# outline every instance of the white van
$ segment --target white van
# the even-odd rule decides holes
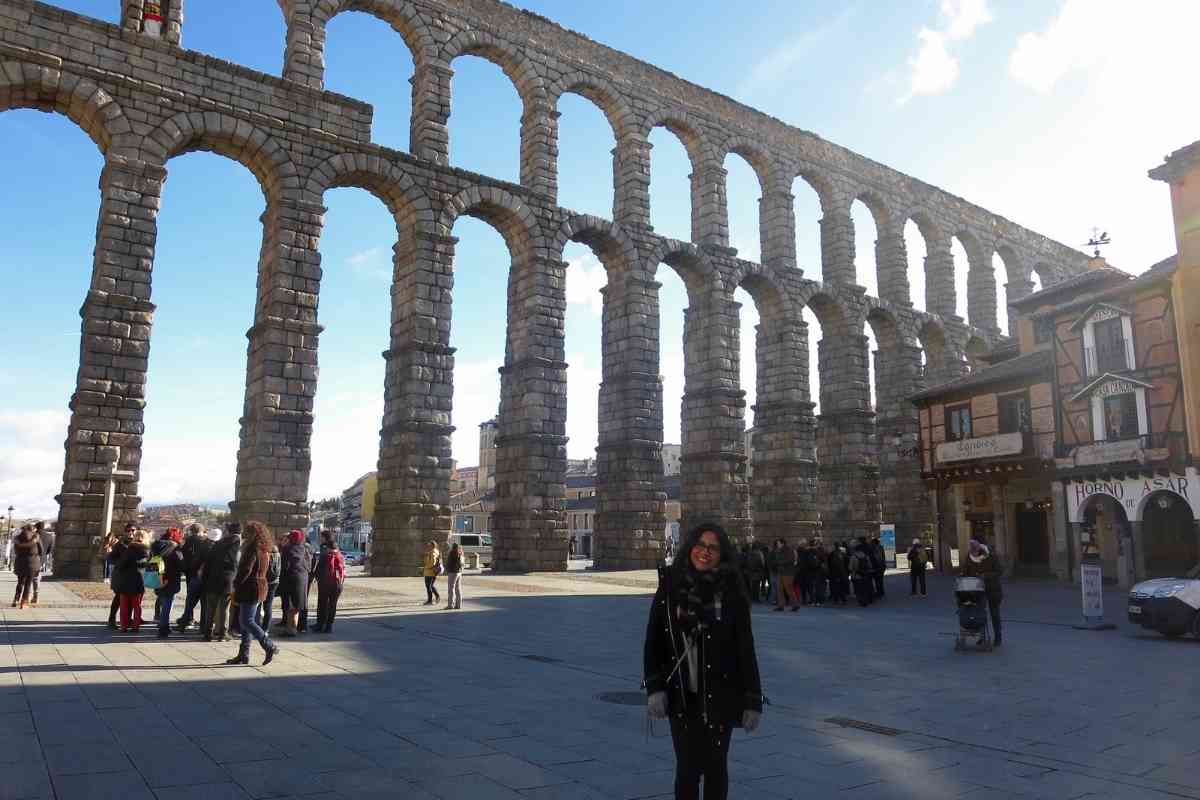
[[[464,568],[470,568],[474,562],[484,568],[490,567],[492,562],[492,539],[489,533],[453,533],[448,536],[446,554],[454,543],[458,543],[462,546],[464,557]]]

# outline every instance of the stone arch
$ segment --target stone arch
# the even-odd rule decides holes
[[[724,163],[729,154],[735,154],[744,159],[754,171],[760,184],[760,189],[764,196],[773,188],[775,180],[775,168],[767,153],[767,149],[746,137],[739,135],[733,135],[723,143],[720,163]]]
[[[1016,283],[1028,280],[1028,271],[1015,248],[1008,243],[1000,242],[995,245],[994,250],[1000,257],[1005,267],[1005,275],[1007,283]]]
[[[115,142],[121,146],[132,134],[132,128],[121,107],[114,98],[92,81],[44,66],[18,61],[0,61],[0,112],[11,109],[26,108],[60,113],[69,118],[90,137],[102,153],[109,154]]]
[[[1046,288],[1058,282],[1059,280],[1059,272],[1055,266],[1044,260],[1036,260],[1030,267],[1028,271],[1031,281],[1035,275],[1040,283],[1040,288]]]
[[[910,220],[914,222],[926,243],[927,251],[931,252],[937,244],[949,240],[941,226],[937,224],[929,211],[919,208],[904,214],[904,222]]]
[[[801,178],[817,195],[820,202],[822,213],[828,215],[836,208],[836,194],[831,180],[819,169],[807,166],[801,166],[796,172],[792,179],[792,184],[796,178]]]
[[[907,343],[906,334],[896,316],[888,309],[877,303],[870,303],[865,319],[866,324],[870,326],[879,349],[890,349]]]
[[[999,287],[996,285],[993,262],[991,257],[993,250],[990,244],[985,244],[985,240],[969,228],[960,226],[954,236],[961,244],[967,256],[968,268],[966,285],[967,295],[966,309],[968,322],[977,328],[989,331],[999,331],[998,317],[998,307]]]
[[[385,204],[397,221],[398,226],[432,225],[434,218],[431,202],[409,175],[390,162],[360,153],[347,153],[331,156],[310,171],[304,186],[305,200],[316,205],[322,204],[325,192],[331,188],[352,187],[361,188],[369,192]]]
[[[508,191],[497,188],[469,187],[445,201],[437,222],[437,232],[443,236],[451,236],[454,225],[458,218],[465,214],[484,221],[496,229],[504,239],[514,260],[531,256],[545,245],[540,225],[532,209]]]
[[[667,264],[676,272],[684,283],[688,294],[689,304],[693,304],[709,290],[719,293],[729,293],[720,273],[711,263],[702,250],[693,244],[669,239],[661,239],[654,250],[644,263],[644,268],[650,276],[655,273],[659,264]]]
[[[182,112],[163,122],[143,140],[142,153],[145,160],[163,166],[173,157],[190,151],[209,151],[235,160],[247,167],[258,179],[268,203],[286,197],[299,198],[300,182],[296,168],[284,147],[269,134],[246,121],[220,112],[204,112]]]
[[[854,316],[835,295],[828,292],[819,285],[815,285],[799,297],[796,305],[810,309],[820,324],[822,337],[848,334],[852,332]]]
[[[575,71],[562,76],[546,87],[546,96],[550,107],[556,109],[563,94],[576,94],[588,100],[602,111],[610,124],[615,140],[619,142],[624,136],[632,132],[636,127],[633,111],[622,94],[606,80],[583,72]]]
[[[619,224],[593,215],[577,214],[566,219],[559,228],[552,243],[552,251],[561,255],[568,242],[574,241],[588,246],[600,261],[610,275],[616,272],[627,273],[638,265],[638,253],[636,245]]]
[[[926,319],[919,329],[917,336],[925,357],[924,368],[924,383],[929,386],[934,386],[944,382],[944,369],[947,355],[950,351],[948,340],[945,330],[939,322],[931,319]]]
[[[664,127],[681,141],[688,153],[693,170],[699,170],[706,164],[717,164],[715,153],[703,134],[702,123],[684,110],[673,108],[662,108],[647,117],[641,127],[641,137],[646,140],[655,127]]]
[[[990,350],[990,346],[985,338],[976,333],[969,337],[963,349],[963,353],[969,363],[971,372],[975,372],[986,367],[985,363],[982,359]]]
[[[499,38],[485,31],[467,30],[459,33],[448,41],[442,48],[442,61],[450,66],[456,58],[465,55],[478,56],[498,66],[512,82],[521,99],[526,113],[538,108],[550,109],[545,83],[532,63],[521,53]]]
[[[794,306],[790,294],[781,283],[773,270],[762,265],[750,262],[739,262],[740,270],[730,279],[730,285],[745,290],[754,301],[761,321],[780,318],[795,318],[799,312]]]
[[[310,11],[305,16],[299,4],[293,16],[302,18],[307,16],[323,29],[338,14],[349,11],[358,11],[372,15],[387,23],[400,34],[416,63],[421,63],[436,53],[437,49],[436,39],[414,5],[404,0],[316,0],[310,7]]]

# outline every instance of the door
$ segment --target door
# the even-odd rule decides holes
[[[1200,560],[1196,527],[1189,505],[1178,497],[1168,493],[1159,493],[1150,497],[1144,511],[1141,535],[1145,545],[1145,569],[1147,578],[1162,577],[1181,577]]]
[[[1045,513],[1041,511],[1028,510],[1019,505],[1015,517],[1017,532],[1017,557],[1020,564],[1035,566],[1048,566],[1050,558],[1049,538]]]

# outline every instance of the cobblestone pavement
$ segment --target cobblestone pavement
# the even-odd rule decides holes
[[[651,573],[579,573],[511,577],[467,576],[463,612],[425,608],[419,579],[353,579],[351,587],[370,586],[370,600],[345,610],[333,635],[282,640],[283,652],[269,667],[224,667],[235,644],[206,644],[189,635],[158,642],[147,628],[137,637],[109,633],[104,602],[82,600],[50,581],[36,610],[3,609],[0,653],[0,800],[94,798],[200,800],[279,797],[344,798],[587,800],[670,796],[673,762],[665,730],[648,736],[637,684]],[[1108,798],[1200,798],[1200,641],[1162,639],[1122,624],[1113,632],[1075,631],[1076,591],[1046,585],[1014,584],[1007,588],[1005,645],[993,654],[955,654],[949,583],[934,578],[929,600],[909,599],[902,577],[894,577],[888,601],[872,608],[804,609],[792,615],[756,610],[753,623],[770,707],[758,734],[736,733],[732,750],[733,798],[780,798]],[[603,701],[604,693],[635,697],[637,706]],[[836,717],[883,727],[872,731],[829,721]],[[1123,611],[1119,592],[1106,597],[1110,613]],[[12,591],[12,576],[3,575],[0,590]]]

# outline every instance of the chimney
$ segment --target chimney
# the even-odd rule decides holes
[[[1087,264],[1087,270],[1091,271],[1105,268],[1108,266],[1106,259],[1102,256],[1097,254],[1089,258]]]

